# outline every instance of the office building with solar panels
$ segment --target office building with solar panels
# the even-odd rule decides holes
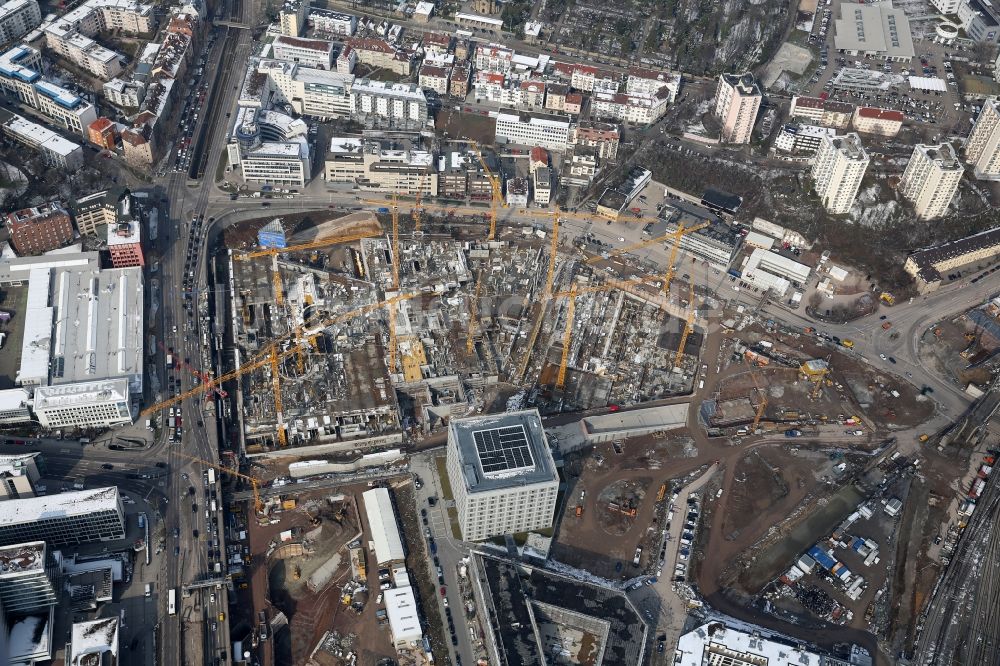
[[[559,481],[554,462],[537,409],[493,415],[452,420],[449,426],[447,453],[447,472],[456,503],[463,539],[470,541],[552,527]]]

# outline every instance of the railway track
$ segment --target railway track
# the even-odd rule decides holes
[[[1000,528],[996,521],[1000,516],[1000,485],[995,477],[991,477],[978,502],[977,507],[958,544],[947,569],[938,583],[926,614],[912,663],[927,666],[939,666],[949,664],[1000,664],[1000,616],[996,611],[1000,606]]]

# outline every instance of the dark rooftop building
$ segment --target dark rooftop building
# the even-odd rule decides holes
[[[701,204],[714,212],[732,215],[735,215],[742,203],[742,197],[719,190],[710,188],[705,191],[701,200]]]

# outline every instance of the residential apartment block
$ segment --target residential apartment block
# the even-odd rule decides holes
[[[721,141],[725,143],[744,144],[749,143],[762,98],[761,92],[752,74],[746,73],[741,75],[723,74],[719,76],[717,90],[714,102],[714,112],[722,124]]]
[[[356,53],[359,63],[367,65],[373,68],[383,69],[402,76],[410,76],[413,61],[411,55],[395,47],[385,40],[376,38],[351,38],[344,43]]]
[[[576,147],[582,146],[594,149],[595,156],[602,160],[614,160],[617,155],[621,134],[619,126],[613,124],[587,121],[581,121],[572,128],[569,139],[570,144]]]
[[[285,0],[278,14],[280,34],[295,37],[302,34],[306,27],[306,21],[310,14],[309,0]]]
[[[1000,100],[992,96],[983,101],[981,110],[970,133],[965,146],[965,162],[973,166],[976,177],[985,180],[1000,180]]]
[[[309,8],[307,21],[312,27],[314,31],[327,35],[349,37],[355,34],[357,27],[357,17],[352,15],[318,8]]]
[[[853,125],[855,130],[861,133],[875,134],[886,137],[893,137],[897,135],[903,125],[904,115],[901,111],[896,110],[868,107],[858,107],[853,114]]]
[[[508,47],[498,44],[492,43],[478,45],[475,50],[473,61],[476,71],[484,71],[505,74],[509,73],[513,66],[514,51]]]
[[[665,113],[671,96],[669,89],[664,87],[654,94],[624,94],[594,93],[591,100],[591,114],[597,118],[617,120],[623,122],[647,125],[654,123]]]
[[[86,138],[89,125],[98,118],[94,106],[62,87],[44,79],[40,73],[42,64],[40,52],[32,47],[21,45],[12,48],[0,55],[0,87],[9,95],[17,97],[21,102],[37,110],[50,119],[52,123]]]
[[[938,145],[916,145],[899,184],[899,192],[914,204],[918,218],[924,220],[940,218],[946,213],[960,182],[964,169],[952,146],[946,142]]]
[[[37,0],[9,0],[0,6],[0,43],[8,43],[19,39],[39,26],[41,22],[41,14]]]
[[[456,503],[462,539],[471,541],[547,528],[552,525],[559,482],[551,452],[537,410],[531,410],[451,420],[449,425],[447,449],[447,472]]]
[[[847,129],[851,123],[855,109],[853,104],[815,97],[796,96],[792,98],[789,115],[791,119],[804,120],[816,125],[838,129]]]
[[[126,80],[118,78],[114,78],[103,85],[103,90],[106,97],[109,102],[117,106],[125,108],[135,108],[139,107],[145,95],[146,86],[143,82],[134,80]]]
[[[60,201],[53,201],[41,205],[12,212],[7,214],[6,221],[12,247],[19,256],[28,256],[37,255],[66,246],[72,242],[75,233],[71,217]]]
[[[83,164],[83,150],[82,146],[66,139],[48,128],[28,120],[16,114],[11,113],[4,109],[0,109],[0,131],[5,135],[30,149],[38,151],[47,165],[72,171],[81,168]]]
[[[42,25],[47,47],[78,66],[105,80],[109,80],[123,70],[124,56],[102,46],[91,38],[101,32],[111,31],[137,35],[152,32],[155,20],[152,6],[141,4],[133,0],[88,0],[69,12]]]
[[[821,199],[826,210],[832,214],[847,214],[853,205],[863,177],[870,160],[869,156],[862,146],[859,136],[854,132],[843,136],[823,137],[816,154],[812,168],[812,176],[814,180],[814,189]]]
[[[431,90],[440,95],[448,95],[449,71],[446,67],[439,67],[425,64],[420,68],[419,79],[419,84],[422,89],[427,90]]]

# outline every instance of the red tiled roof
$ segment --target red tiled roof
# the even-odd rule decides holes
[[[902,122],[904,119],[904,115],[901,111],[871,107],[859,107],[857,111],[859,116],[878,120],[895,121]]]

